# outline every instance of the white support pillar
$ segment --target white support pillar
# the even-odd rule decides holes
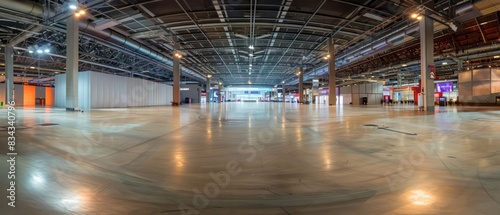
[[[222,101],[222,95],[223,85],[220,83],[219,82],[218,89],[218,94],[217,103],[221,103]]]
[[[283,101],[281,102],[286,103],[286,90],[285,85],[286,84],[282,83],[282,97]]]
[[[180,70],[180,58],[176,56],[174,56],[173,59],[173,100],[174,104],[180,105],[181,100],[180,95],[180,81],[181,77]]]
[[[79,30],[78,19],[74,16],[69,16],[67,20],[67,28],[66,61],[66,111],[78,111],[78,67],[79,53],[78,42]]]
[[[208,77],[206,79],[206,103],[210,103],[210,97],[211,99],[210,92],[210,85],[211,79],[212,78]]]
[[[425,11],[420,22],[420,33],[421,55],[421,81],[422,85],[421,87],[424,99],[423,98],[424,110],[427,111],[434,111],[434,77],[431,76],[431,70],[434,66],[434,46],[433,35],[434,37],[433,20],[429,16],[429,12]]]
[[[328,41],[328,60],[329,80],[329,105],[336,105],[337,101],[336,100],[336,79],[335,64],[334,45],[333,38],[329,38]]]
[[[299,73],[299,102],[297,103],[303,103],[304,101],[304,97],[303,80],[303,75],[304,71],[303,70],[303,66],[300,66]]]
[[[14,101],[13,93],[14,89],[14,65],[13,60],[14,56],[13,47],[10,43],[5,46],[5,87],[6,85],[5,105],[12,101]]]

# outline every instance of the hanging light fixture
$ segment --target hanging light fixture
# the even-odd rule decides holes
[[[77,0],[69,0],[68,3],[68,8],[72,10],[77,10],[78,8],[78,6],[79,4]]]

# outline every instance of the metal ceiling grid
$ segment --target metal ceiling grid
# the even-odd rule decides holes
[[[327,63],[321,58],[326,54],[326,41],[330,36],[335,39],[338,75],[348,77],[386,67],[391,64],[414,59],[418,53],[411,41],[419,36],[412,26],[414,22],[408,19],[408,13],[418,8],[419,4],[415,1],[383,0],[222,0],[96,0],[82,2],[89,14],[86,18],[96,30],[111,31],[150,50],[171,58],[174,50],[181,51],[184,56],[181,63],[187,72],[182,72],[189,78],[202,81],[205,75],[212,74],[212,79],[227,84],[245,84],[249,81],[266,85],[280,84],[283,79],[296,80],[294,73],[302,65],[308,74],[316,74],[317,70]],[[124,75],[135,75],[160,81],[171,81],[171,64],[167,61],[156,61],[155,57],[113,44],[91,31],[83,32],[80,46],[81,68]],[[29,65],[40,62],[46,71],[61,70],[62,61],[59,56],[64,56],[64,24],[40,17],[34,13],[28,15],[0,7],[0,39],[9,40],[12,36],[30,28],[30,23],[39,22],[47,28],[40,34],[36,34],[22,44],[23,47],[44,42],[54,43],[53,63],[21,53],[16,59],[16,64]],[[448,49],[464,49],[498,40],[498,14],[493,14],[463,23],[464,30],[453,34],[446,28],[436,33],[437,54],[446,53]],[[468,1],[458,0],[435,0],[437,12],[452,15],[450,7],[465,5]],[[51,0],[54,12],[64,17],[63,0]],[[390,45],[381,52],[365,51],[384,41]],[[396,43],[392,41],[403,30],[405,39]],[[451,34],[454,44],[438,39]],[[400,44],[410,44],[406,50],[400,51]],[[16,71],[30,72],[17,66]],[[18,14],[21,20],[13,20]]]

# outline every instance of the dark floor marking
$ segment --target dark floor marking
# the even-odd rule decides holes
[[[380,129],[393,132],[399,133],[407,135],[418,135],[415,133],[409,133],[395,130],[391,129],[388,128],[390,127],[377,126],[379,125],[371,124],[366,124],[363,126],[377,127],[375,128]]]
[[[42,123],[44,124],[39,124],[37,125],[44,126],[51,126],[60,125],[56,123]]]
[[[281,196],[281,195],[268,189],[263,189],[265,190],[276,195]]]
[[[279,207],[288,215],[290,215],[290,213],[282,207]]]

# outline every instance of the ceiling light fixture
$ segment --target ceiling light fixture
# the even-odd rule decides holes
[[[255,56],[253,54],[249,54],[250,58],[251,57]]]
[[[447,65],[448,63],[447,62],[443,62],[442,65]]]
[[[249,49],[254,50],[254,46],[252,44],[251,46],[250,44]]]
[[[497,54],[496,56],[493,57],[495,58],[500,58],[499,54],[498,56]],[[467,60],[467,62],[468,62],[468,61]]]
[[[406,64],[402,64],[402,67],[406,67],[408,65]]]
[[[76,11],[74,15],[77,17],[83,16],[86,12],[84,11],[86,10],[79,10],[77,13]]]
[[[413,19],[420,20],[422,19],[422,16],[420,14],[416,13],[412,13],[410,17]]]
[[[68,8],[72,10],[76,10],[78,8],[78,4],[79,5],[77,0],[71,0],[69,1],[68,2]]]

